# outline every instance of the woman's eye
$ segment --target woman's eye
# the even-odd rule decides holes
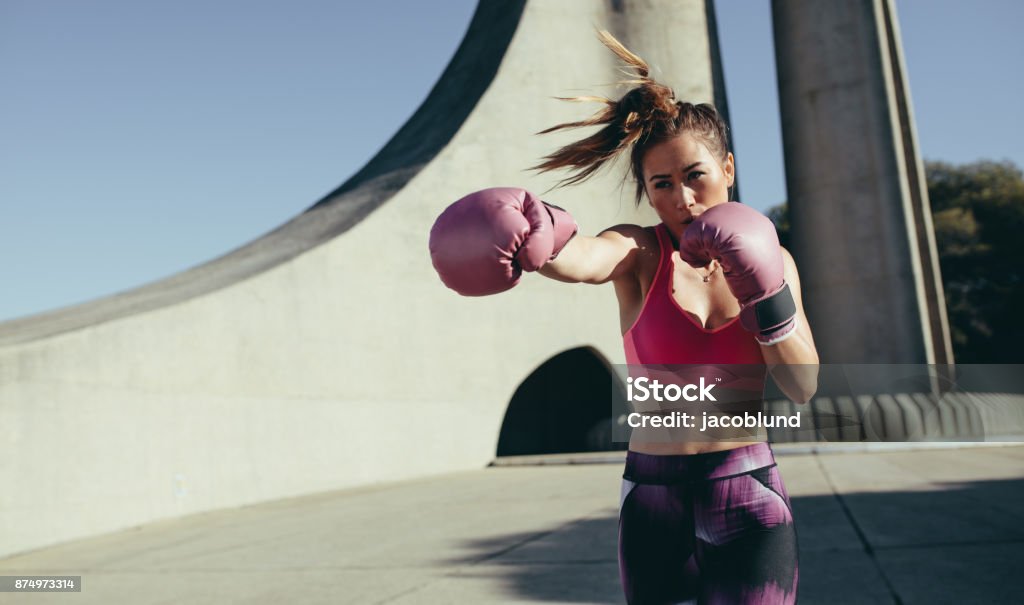
[[[690,173],[689,172],[688,178],[689,180],[693,180],[700,177],[700,176],[704,175],[704,173],[699,171],[694,171]]]
[[[656,190],[657,189],[662,189],[666,188],[671,187],[671,183],[668,181],[658,181],[655,185]]]

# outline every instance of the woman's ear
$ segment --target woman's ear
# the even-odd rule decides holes
[[[734,185],[735,177],[735,163],[733,154],[728,151],[723,167],[723,171],[727,178],[728,187],[732,187]]]

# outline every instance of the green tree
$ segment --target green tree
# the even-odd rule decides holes
[[[940,162],[926,162],[926,171],[937,245],[956,360],[965,363],[1014,363],[1023,361],[1024,316],[1018,311],[1024,307],[1021,263],[1024,258],[1024,176],[1019,168],[1009,162],[982,161],[958,166]]]
[[[1024,254],[1024,176],[1019,168],[1010,162],[979,161],[975,163],[957,166],[941,162],[926,162],[926,175],[955,359],[961,363],[1021,363],[1024,359],[1024,285],[1022,281]],[[789,242],[788,206],[784,203],[770,209],[767,214],[775,223],[783,242]]]

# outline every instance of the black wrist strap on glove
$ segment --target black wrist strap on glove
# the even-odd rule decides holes
[[[758,326],[763,330],[768,330],[786,323],[793,319],[796,313],[796,306],[788,284],[784,284],[782,289],[770,297],[755,303],[755,313]]]

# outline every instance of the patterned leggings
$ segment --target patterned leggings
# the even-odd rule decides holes
[[[730,450],[702,454],[662,456],[628,452],[624,474],[619,522],[619,561],[621,580],[628,604],[698,603],[703,604],[790,604],[796,601],[798,578],[797,540],[791,506],[769,444],[760,443]]]

